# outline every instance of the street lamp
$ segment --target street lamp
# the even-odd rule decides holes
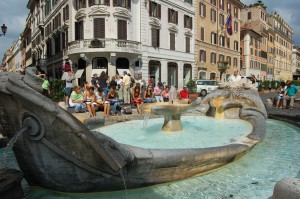
[[[1,27],[1,29],[3,34],[0,34],[0,36],[2,36],[6,34],[7,30],[7,25],[6,27],[4,23]]]
[[[229,66],[229,62],[225,61],[220,61],[216,64],[218,64],[218,69],[220,73],[220,80],[222,83],[222,76],[225,71],[226,71]]]

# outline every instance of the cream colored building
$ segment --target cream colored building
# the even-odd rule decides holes
[[[276,12],[271,12],[273,13],[268,16],[268,22],[271,27],[274,28],[275,34],[274,42],[275,48],[275,67],[274,76],[275,80],[284,80],[284,81],[293,79],[292,78],[292,72],[293,64],[292,60],[293,40],[293,30],[291,26]]]
[[[255,42],[259,42],[259,48],[258,48],[254,50],[254,54],[256,53],[257,60],[255,62],[255,73],[247,73],[251,70],[248,69],[253,67],[249,64],[251,63],[246,62],[242,67],[246,73],[242,75],[250,76],[251,75],[255,75],[257,79],[262,80],[267,80],[267,75],[268,71],[270,71],[267,64],[268,62],[267,57],[268,43],[269,35],[267,29],[267,13],[266,8],[263,3],[255,3],[255,4],[247,6],[244,7],[241,11],[241,26],[248,27],[246,28],[252,30],[262,36],[261,37],[260,40]],[[250,41],[255,40],[254,38],[250,38]]]
[[[293,62],[293,68],[292,70],[293,74],[293,79],[298,80],[300,80],[300,47],[298,46],[293,46],[292,56]]]
[[[197,24],[196,33],[195,57],[197,68],[198,79],[215,79],[218,81],[227,79],[233,72],[234,68],[240,68],[240,11],[243,5],[239,0],[199,0],[197,3],[196,14],[197,18],[196,23]],[[231,13],[232,19],[232,30],[233,34],[231,36],[227,34],[225,24],[230,12]],[[221,79],[220,77],[221,73],[218,69],[218,65],[220,66],[225,63],[228,63],[229,67],[224,73]]]

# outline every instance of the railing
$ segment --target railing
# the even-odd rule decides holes
[[[103,51],[118,52],[134,52],[141,51],[141,43],[139,42],[126,40],[110,39],[84,39],[86,40],[73,41],[69,43],[69,50],[72,55],[72,50],[76,51],[77,50],[88,51],[96,48]]]

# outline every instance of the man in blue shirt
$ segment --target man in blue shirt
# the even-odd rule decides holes
[[[293,109],[294,101],[296,97],[296,94],[299,89],[298,87],[292,84],[292,82],[287,82],[287,86],[285,90],[283,102],[283,106],[286,107],[286,101],[289,100],[290,100],[290,105],[289,107],[291,111]]]

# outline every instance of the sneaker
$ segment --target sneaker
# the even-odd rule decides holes
[[[294,108],[292,107],[288,108],[291,110]]]

